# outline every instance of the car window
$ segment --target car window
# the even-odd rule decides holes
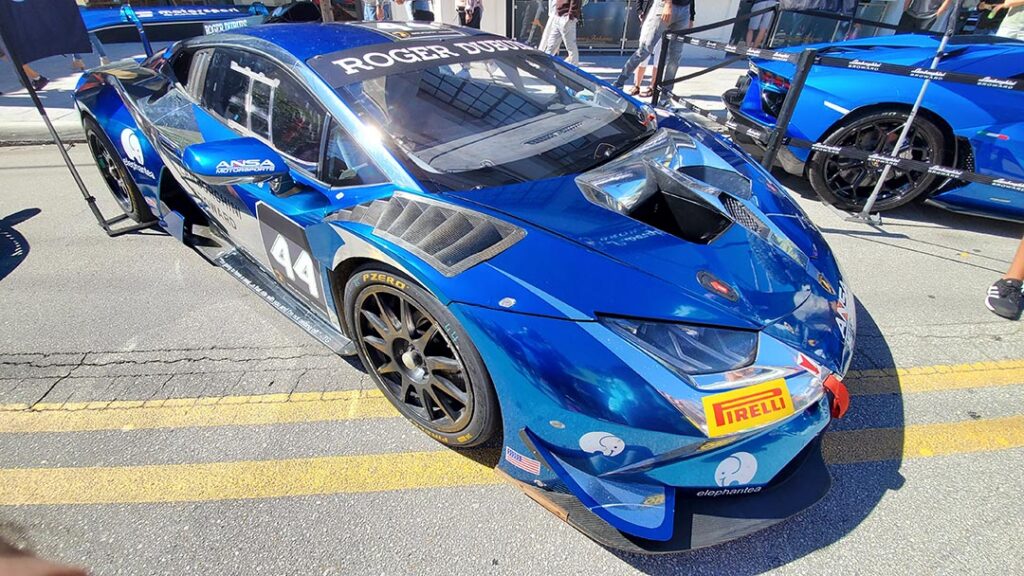
[[[317,164],[320,155],[322,134],[326,113],[320,105],[296,80],[270,61],[248,52],[229,49],[218,49],[211,60],[207,77],[203,103],[212,112],[238,125],[271,144],[285,155],[312,165]]]
[[[275,92],[273,100],[272,142],[281,152],[305,162],[316,163],[320,156],[321,137],[326,115],[319,103],[296,81],[290,76],[281,73],[278,77],[280,83]]]
[[[478,186],[497,186],[538,180],[586,171],[642,143],[653,134],[657,124],[648,121],[648,112],[617,92],[542,54],[514,49],[503,51],[482,50],[473,54],[465,42],[452,51],[433,54],[430,45],[417,46],[432,58],[411,57],[403,66],[376,66],[377,57],[366,48],[347,49],[307,63],[334,85],[356,114],[368,125],[385,128],[411,173],[433,189],[469,189]]]
[[[208,68],[202,102],[212,113],[248,129],[248,114],[246,103],[251,78],[240,71],[252,64],[253,57],[241,51],[223,49],[215,51]]]
[[[323,178],[325,182],[333,186],[353,186],[383,183],[387,180],[352,137],[336,122],[332,122],[328,135],[325,157]]]

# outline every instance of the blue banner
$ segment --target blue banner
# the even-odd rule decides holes
[[[93,52],[76,0],[0,0],[0,29],[8,52],[23,64],[54,55]]]

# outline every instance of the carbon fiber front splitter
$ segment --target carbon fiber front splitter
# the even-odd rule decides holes
[[[545,490],[508,477],[511,482],[547,509],[601,545],[628,552],[644,554],[661,554],[678,552],[715,545],[767,528],[803,511],[819,501],[830,489],[831,479],[821,452],[820,435],[807,445],[773,481],[756,493],[742,495],[696,496],[707,491],[676,492],[673,536],[667,541],[648,540],[622,533],[597,516],[563,486],[553,486]]]

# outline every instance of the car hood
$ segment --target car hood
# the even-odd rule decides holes
[[[598,254],[608,285],[600,291],[620,296],[595,300],[577,285],[551,287],[564,302],[588,301],[597,313],[633,316],[662,311],[657,317],[762,328],[790,316],[810,299],[828,297],[820,277],[838,281],[838,269],[824,240],[791,199],[746,158],[699,128],[688,134],[664,128],[636,150],[583,174],[495,188],[445,193],[453,200],[486,208],[575,247],[579,259],[591,259]],[[532,282],[543,282],[538,271],[553,265],[541,257],[528,261],[503,257],[490,262],[512,276]],[[652,300],[668,300],[657,307]]]

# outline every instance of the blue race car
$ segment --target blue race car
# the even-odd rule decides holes
[[[932,82],[900,156],[1012,180],[1024,180],[1024,93],[949,82]],[[924,80],[861,70],[815,66],[809,76],[786,134],[814,142],[892,153],[895,142]],[[879,211],[894,208],[920,198],[949,210],[1024,222],[1024,192],[945,178],[931,174],[892,170],[875,206]],[[789,173],[806,176],[822,199],[845,210],[862,210],[882,171],[861,161],[790,147],[782,149],[778,163]],[[793,64],[752,58],[749,73],[723,97],[736,123],[772,129],[794,73]],[[953,36],[938,69],[985,76],[994,80],[1020,78],[1024,71],[1024,42],[992,36]],[[810,46],[829,56],[862,61],[929,67],[941,38],[929,35],[900,35]],[[756,155],[761,144],[735,130],[733,137]],[[803,46],[784,50],[799,51]]]
[[[357,355],[379,388],[401,413],[430,436],[455,449],[500,442],[500,470],[531,496],[594,539],[616,548],[649,552],[682,550],[721,542],[779,522],[818,501],[831,484],[819,447],[822,432],[849,404],[841,379],[850,364],[855,338],[854,300],[823,237],[776,181],[725,140],[678,118],[658,114],[578,69],[514,41],[457,27],[410,23],[270,24],[184,41],[143,62],[123,61],[86,73],[75,92],[90,150],[119,207],[139,222],[152,220],[243,282],[336,353]]]

